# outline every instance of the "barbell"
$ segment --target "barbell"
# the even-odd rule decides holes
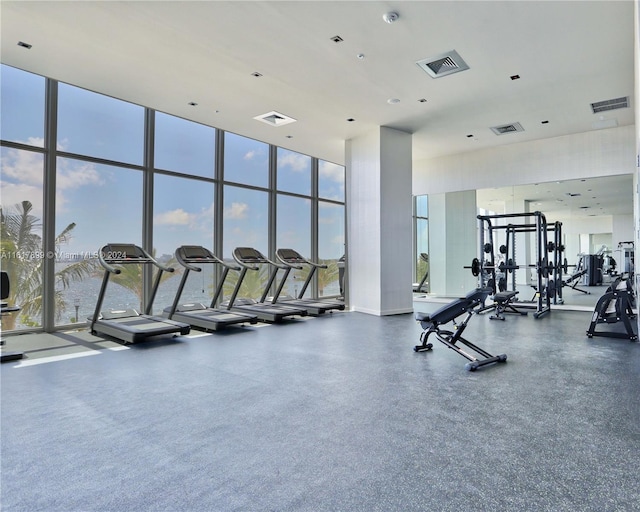
[[[477,257],[472,260],[471,266],[465,266],[464,269],[470,269],[474,277],[477,277],[484,270],[494,270],[496,269],[501,272],[507,272],[511,273],[515,270],[522,268],[538,268],[544,277],[548,277],[548,273],[553,271],[555,267],[553,264],[544,265],[542,264],[516,265],[511,258],[506,263],[502,262],[498,265],[483,265]],[[558,269],[567,273],[568,267],[568,262],[565,257],[563,263],[559,265]]]

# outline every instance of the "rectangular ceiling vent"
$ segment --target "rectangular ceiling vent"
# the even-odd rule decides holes
[[[594,103],[591,103],[591,109],[594,114],[607,111],[623,108],[629,107],[629,97],[627,96],[598,102]]]
[[[469,69],[469,67],[466,63],[454,49],[452,51],[430,58],[417,61],[416,64],[433,78],[438,78]]]
[[[254,117],[254,119],[263,122],[272,126],[280,126],[295,122],[296,122],[296,119],[290,117],[275,111],[272,111],[265,114]]]
[[[525,130],[520,123],[518,122],[514,123],[491,127],[491,130],[497,135],[501,135],[509,133],[519,132],[523,132]]]

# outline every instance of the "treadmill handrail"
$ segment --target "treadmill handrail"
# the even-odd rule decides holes
[[[259,270],[259,267],[255,264],[267,263],[271,262],[261,253],[255,249],[246,247],[238,247],[233,250],[232,255],[235,261],[240,265],[245,268],[249,270]],[[249,262],[245,262],[239,252],[243,250],[248,251],[252,251],[254,255],[251,259],[251,263],[254,263],[253,267]]]
[[[181,265],[190,270],[197,271],[201,271],[202,269],[193,265],[193,263],[214,264],[219,264],[231,270],[239,271],[241,269],[225,261],[214,255],[211,251],[204,247],[200,246],[183,245],[176,249],[175,254],[176,259]],[[194,258],[196,257],[190,258],[185,256],[184,254],[188,248],[193,248],[197,249],[205,254],[205,256]]]
[[[101,265],[108,271],[115,274],[121,273],[121,270],[113,266],[113,264],[141,264],[150,263],[163,271],[173,273],[175,269],[160,263],[141,247],[134,244],[115,244],[111,243],[103,246],[98,252],[98,258]],[[143,258],[132,258],[122,257],[118,247],[123,247],[127,245],[133,247],[143,255]],[[105,258],[105,254],[112,256]]]
[[[315,262],[308,259],[299,254],[298,252],[292,249],[284,248],[286,249],[278,249],[276,252],[276,257],[284,264],[293,268],[300,269],[304,268],[303,265],[296,267],[292,262],[288,261],[286,257],[281,253],[284,251],[290,251],[296,254],[295,258],[300,260],[304,263],[310,265],[314,267],[326,269],[328,265]]]

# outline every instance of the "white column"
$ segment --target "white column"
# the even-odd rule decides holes
[[[412,151],[410,134],[386,127],[379,127],[366,135],[346,141],[347,200],[348,280],[350,306],[352,310],[377,315],[408,313],[413,311],[412,290]]]

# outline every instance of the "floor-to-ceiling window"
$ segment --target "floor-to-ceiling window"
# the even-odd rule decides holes
[[[135,243],[153,253],[158,260],[177,269],[163,281],[153,311],[157,312],[171,303],[183,272],[173,255],[179,245],[203,245],[231,262],[234,247],[251,246],[271,258],[276,248],[291,247],[310,259],[318,259],[329,266],[318,275],[306,294],[340,295],[338,260],[345,252],[344,224],[345,220],[344,167],[140,106],[2,65],[1,183],[2,187],[2,269],[10,271],[14,291],[10,301],[23,308],[14,320],[3,318],[3,330],[43,326],[43,308],[54,313],[56,327],[81,322],[92,314],[103,273],[96,256],[99,249],[107,243]],[[102,309],[123,308],[143,309],[143,273],[133,265],[110,284]],[[217,274],[213,270],[190,277],[183,300],[209,302]],[[268,267],[249,276],[240,294],[258,299],[268,278]],[[55,234],[54,268],[46,270],[43,240],[51,240]],[[51,278],[55,272],[55,289],[43,294],[43,276]],[[293,276],[289,293],[294,294],[303,274]],[[238,273],[230,273],[229,282],[232,286]]]
[[[44,159],[45,101],[45,78],[9,67],[3,66],[0,75],[1,105],[0,135],[6,143],[0,148],[1,222],[1,253],[0,266],[9,276],[11,286],[8,301],[11,305],[18,304],[22,310],[2,317],[2,330],[16,330],[28,327],[39,327],[42,322],[42,284],[44,255],[42,241]]]
[[[419,285],[416,291],[424,292],[429,291],[429,261],[428,257],[429,251],[429,235],[428,212],[428,195],[422,195],[414,197],[414,228],[415,236],[414,245],[415,249],[414,268],[414,281]]]
[[[174,258],[175,250],[181,245],[198,245],[214,251],[215,185],[216,132],[214,128],[165,114],[156,112],[154,127],[154,166],[156,170],[153,181],[153,244],[155,257],[162,263],[175,269],[174,274],[165,274],[155,301],[157,312],[173,304],[184,270]],[[180,303],[197,302],[208,305],[214,292],[216,272],[213,264],[203,264],[201,272],[189,272],[180,299]]]
[[[312,159],[308,156],[281,148],[277,149],[277,202],[276,248],[281,249],[288,248],[294,250],[309,259],[312,253],[312,200],[311,196],[312,178]],[[297,296],[310,270],[310,266],[306,266],[302,269],[296,269],[290,272],[281,293],[292,297]]]
[[[318,257],[320,262],[327,265],[327,269],[321,269],[318,273],[318,296],[335,296],[344,294],[343,266],[340,261],[345,254],[345,192],[344,188],[345,180],[345,167],[321,160],[318,163]]]
[[[56,324],[63,325],[84,320],[93,312],[103,272],[97,261],[97,251],[106,243],[127,243],[142,244],[142,213],[145,115],[142,107],[60,82],[58,89],[56,140],[56,168],[55,222],[57,254],[56,261],[56,287],[55,314]],[[142,309],[142,275],[138,266],[129,265],[120,275],[113,276],[103,304],[103,309]]]

